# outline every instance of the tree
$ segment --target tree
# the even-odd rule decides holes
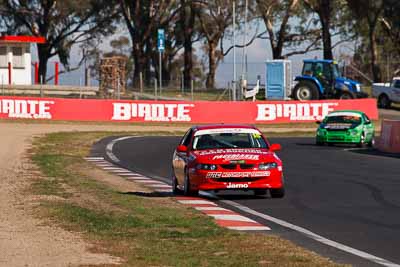
[[[366,27],[368,42],[369,40],[369,47],[371,59],[371,72],[373,76],[373,80],[376,82],[382,82],[382,76],[381,69],[378,63],[378,42],[377,33],[379,29],[379,22],[382,17],[384,8],[384,1],[380,0],[347,0],[348,6],[355,16],[358,27],[358,32],[361,32],[362,27]]]
[[[85,1],[73,0],[66,1],[46,0],[34,0],[30,1],[16,0],[3,0],[0,9],[0,13],[2,22],[8,29],[9,33],[22,34],[29,34],[35,36],[42,36],[46,38],[46,43],[37,45],[39,61],[39,75],[43,77],[43,81],[46,82],[47,72],[47,63],[51,57],[58,56],[61,62],[68,71],[70,68],[70,56],[71,48],[77,44],[83,45],[100,36],[112,33],[114,29],[113,22],[117,16],[112,1],[100,0],[89,0]],[[82,64],[82,59],[78,65]]]
[[[321,27],[323,48],[323,55],[324,59],[333,59],[333,48],[339,44],[344,42],[349,41],[354,39],[354,34],[351,33],[352,25],[353,21],[349,12],[345,1],[341,0],[302,0],[307,8],[318,15],[319,21]],[[336,36],[340,36],[342,39],[334,44],[332,38],[332,37]]]
[[[184,60],[184,69],[183,73],[184,79],[184,88],[190,88],[191,84],[191,80],[193,80],[193,42],[195,30],[195,19],[196,9],[195,4],[193,0],[181,0],[181,6],[180,8],[181,14],[180,20],[183,33]]]
[[[206,88],[215,88],[215,80],[216,70],[219,62],[223,57],[221,51],[217,49],[218,45],[223,37],[227,28],[231,26],[232,22],[232,0],[215,0],[217,1],[210,2],[202,9],[198,12],[198,16],[202,32],[206,40],[206,44],[205,45],[208,58],[208,72],[206,82]]]
[[[145,79],[149,84],[151,73],[151,65],[152,60],[157,72],[158,72],[158,60],[156,60],[156,48],[157,32],[158,28],[164,28],[168,34],[171,28],[170,24],[174,23],[178,14],[178,5],[177,1],[169,0],[150,0],[146,1],[136,0],[119,0],[119,9],[122,14],[130,35],[132,46],[132,56],[134,60],[134,77],[133,75],[134,84],[137,88],[139,81],[139,77],[141,73],[144,74]],[[168,57],[166,50],[163,57]],[[169,40],[166,46],[171,45]]]
[[[286,0],[282,1],[276,0],[256,0],[259,11],[267,29],[268,37],[263,38],[268,39],[272,50],[272,55],[274,59],[282,59],[282,58],[298,54],[303,54],[319,48],[320,32],[318,29],[313,28],[314,20],[307,18],[301,14],[302,8],[299,0]],[[294,17],[299,21],[298,25],[293,32],[289,20]],[[290,47],[295,48],[295,49],[285,54],[284,49]],[[304,48],[299,47],[303,44],[308,41],[308,45]]]
[[[400,42],[400,15],[399,17],[400,11],[400,2],[396,0],[384,0],[384,7],[383,16],[381,19],[381,23],[382,21],[383,28],[391,40],[393,44],[399,44]],[[400,46],[396,45],[396,47],[398,51],[398,55],[400,56]]]

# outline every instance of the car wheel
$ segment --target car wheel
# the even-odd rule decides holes
[[[296,85],[295,89],[294,90],[294,96],[295,100],[303,101],[314,100],[318,100],[319,98],[319,93],[317,88],[314,83],[306,81],[303,81]]]
[[[375,143],[375,140],[374,135],[369,143],[368,141],[368,145],[367,143],[368,147],[374,147]]]
[[[274,189],[270,189],[270,193],[272,198],[283,198],[285,194],[285,190],[282,186],[282,188]]]
[[[191,188],[189,176],[186,173],[185,175],[184,186],[184,190],[183,192],[185,196],[197,196],[198,194],[198,190],[192,190]]]
[[[267,190],[265,189],[255,189],[254,191],[254,195],[258,196],[265,195],[267,194]]]
[[[366,143],[366,139],[364,131],[361,135],[359,145],[358,143],[358,147],[362,148],[365,147]]]
[[[381,94],[378,99],[378,106],[379,108],[383,108],[385,109],[390,108],[391,104],[391,102],[389,98],[386,94]]]
[[[172,193],[175,195],[182,195],[183,191],[178,188],[178,182],[175,175],[174,174],[173,170],[172,172]]]
[[[318,146],[324,146],[325,143],[320,141],[316,140],[316,143],[314,143]]]

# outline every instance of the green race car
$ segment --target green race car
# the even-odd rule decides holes
[[[372,146],[374,142],[374,125],[365,113],[359,111],[347,110],[335,111],[328,114],[322,122],[317,122],[319,125],[316,135],[316,144],[319,145],[340,143],[343,144],[356,144],[361,147],[366,146],[364,145]]]

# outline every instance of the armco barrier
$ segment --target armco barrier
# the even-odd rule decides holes
[[[82,121],[117,121],[140,122],[178,122],[201,123],[276,123],[309,122],[320,120],[328,113],[335,110],[356,109],[364,112],[372,119],[378,119],[378,112],[375,99],[341,100],[331,100],[300,102],[296,101],[236,102],[210,102],[202,101],[198,102],[182,101],[132,101],[76,99],[43,98],[7,97],[0,97],[0,118],[8,118],[13,119],[17,118],[51,120]]]
[[[383,120],[382,123],[381,132],[381,136],[377,142],[377,146],[378,150],[385,152],[394,153],[400,153],[400,120]]]

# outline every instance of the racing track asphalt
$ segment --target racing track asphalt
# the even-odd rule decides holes
[[[280,143],[283,148],[278,154],[283,161],[287,193],[284,199],[271,199],[267,197],[255,197],[248,193],[229,194],[222,192],[218,194],[220,199],[231,200],[258,212],[263,213],[307,229],[329,239],[395,263],[400,265],[400,157],[392,157],[367,150],[361,150],[345,147],[315,146],[313,138],[271,138],[270,141]],[[112,153],[120,160],[119,164],[124,167],[154,178],[169,182],[172,153],[181,137],[138,137],[115,142]],[[271,227],[272,232],[340,263],[348,263],[357,266],[379,266],[372,262],[309,239],[305,235],[249,214],[245,215]],[[105,146],[116,137],[110,137],[102,140],[93,147],[93,154],[105,156]]]

